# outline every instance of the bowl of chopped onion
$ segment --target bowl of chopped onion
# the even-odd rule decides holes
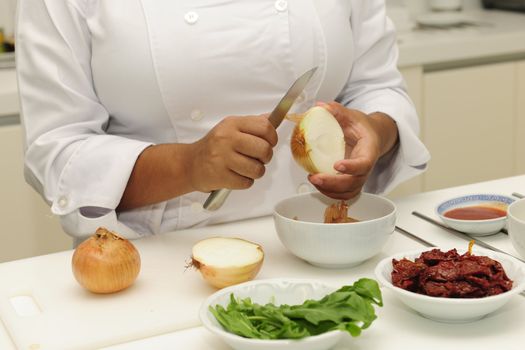
[[[347,268],[360,264],[381,252],[395,228],[396,216],[396,208],[393,202],[384,197],[367,193],[362,193],[358,196],[348,201],[342,201],[329,198],[320,193],[307,193],[284,199],[275,206],[273,216],[276,231],[281,242],[291,253],[313,265],[325,268]]]

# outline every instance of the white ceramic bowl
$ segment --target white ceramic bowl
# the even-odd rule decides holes
[[[525,258],[525,199],[521,199],[511,204],[508,208],[508,233],[513,246],[517,252],[521,255],[521,257]]]
[[[392,259],[398,260],[405,258],[413,261],[423,252],[430,250],[434,248],[425,248],[423,249],[397,254],[384,259],[378,264],[375,270],[375,274],[379,283],[393,292],[395,296],[406,305],[425,317],[431,319],[441,322],[452,323],[463,323],[475,321],[497,310],[510,300],[513,296],[525,290],[525,265],[516,259],[504,254],[482,249],[474,249],[473,254],[487,256],[501,263],[507,275],[513,282],[513,288],[509,291],[498,295],[481,298],[444,298],[428,296],[408,291],[393,285],[391,281],[392,263]],[[457,249],[459,254],[463,254],[466,250]],[[450,249],[440,248],[443,252]]]
[[[339,342],[343,333],[339,331],[333,331],[315,336],[308,337],[298,340],[265,340],[244,338],[224,330],[209,310],[209,306],[221,305],[225,307],[229,304],[231,292],[238,298],[250,297],[253,302],[263,304],[271,302],[276,305],[285,304],[301,304],[308,299],[319,299],[338,289],[317,281],[301,279],[269,279],[248,282],[222,289],[207,298],[200,308],[200,320],[207,329],[218,336],[235,350],[322,350],[329,349]]]
[[[278,203],[274,210],[274,223],[279,238],[285,247],[294,255],[314,265],[326,268],[343,268],[357,265],[370,258],[380,252],[395,228],[396,210],[394,203],[383,197],[371,194],[363,193],[348,202],[349,206],[348,215],[360,221],[355,223],[323,224],[325,209],[330,205],[339,201],[327,197],[319,193],[307,193],[288,198]]]
[[[436,208],[436,212],[443,222],[452,228],[468,234],[472,236],[484,236],[494,234],[498,232],[505,227],[507,220],[506,216],[494,219],[480,220],[464,220],[454,219],[444,216],[447,211],[463,207],[483,205],[481,206],[493,206],[505,210],[514,200],[513,198],[501,195],[493,194],[471,194],[450,199],[439,204]]]

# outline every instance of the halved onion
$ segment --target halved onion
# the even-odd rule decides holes
[[[261,246],[252,242],[238,238],[213,237],[199,241],[192,247],[192,261],[191,265],[197,268],[201,273],[204,279],[213,286],[217,288],[222,288],[251,280],[256,276],[262,265],[264,258],[264,253]]]
[[[302,118],[293,117],[288,119],[296,120],[297,124],[293,132],[291,140],[291,148],[293,156],[297,163],[303,167],[308,173],[312,174],[321,173],[336,174],[337,172],[334,168],[334,162],[344,159],[345,153],[345,142],[343,132],[341,127],[333,115],[323,107],[317,106],[310,109],[304,114]]]

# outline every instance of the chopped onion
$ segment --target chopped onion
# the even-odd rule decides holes
[[[204,279],[213,286],[217,288],[221,288],[252,280],[258,273],[262,265],[264,258],[264,253],[261,246],[252,242],[237,238],[233,238],[214,237],[199,241],[193,246],[192,253],[192,265],[200,271]]]
[[[72,267],[74,276],[79,283],[85,288],[94,293],[113,293],[124,289],[133,284],[139,274],[140,268],[140,255],[132,243],[124,238],[115,233],[104,228],[99,228],[94,235],[83,242],[76,249],[72,258]]]
[[[297,124],[293,132],[291,140],[291,148],[294,159],[310,174],[322,173],[335,174],[338,172],[334,169],[334,163],[345,158],[345,144],[344,135],[341,127],[333,115],[323,107],[317,106],[310,109],[304,114],[303,118],[299,118],[295,115],[289,118],[291,120],[297,120]]]

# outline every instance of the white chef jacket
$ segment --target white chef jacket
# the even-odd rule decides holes
[[[26,180],[50,203],[52,212],[59,216],[64,230],[78,239],[92,234],[98,226],[105,226],[131,239],[167,231],[270,214],[276,202],[297,193],[314,190],[306,178],[306,174],[292,159],[289,148],[292,123],[285,121],[278,130],[279,141],[265,175],[248,190],[234,191],[219,212],[207,212],[201,207],[208,194],[196,192],[146,207],[117,213],[115,209],[119,203],[138,155],[149,145],[163,143],[191,143],[201,138],[226,115],[256,115],[270,112],[295,79],[313,66],[320,67],[294,106],[294,111],[304,111],[318,101],[336,100],[348,107],[368,113],[379,111],[392,116],[399,130],[399,147],[378,162],[365,187],[368,192],[385,193],[401,182],[421,172],[429,159],[429,154],[418,138],[418,119],[396,66],[398,55],[393,24],[386,18],[384,0],[198,0],[190,1],[154,0],[19,0],[17,34],[17,61],[22,117],[26,138]]]

